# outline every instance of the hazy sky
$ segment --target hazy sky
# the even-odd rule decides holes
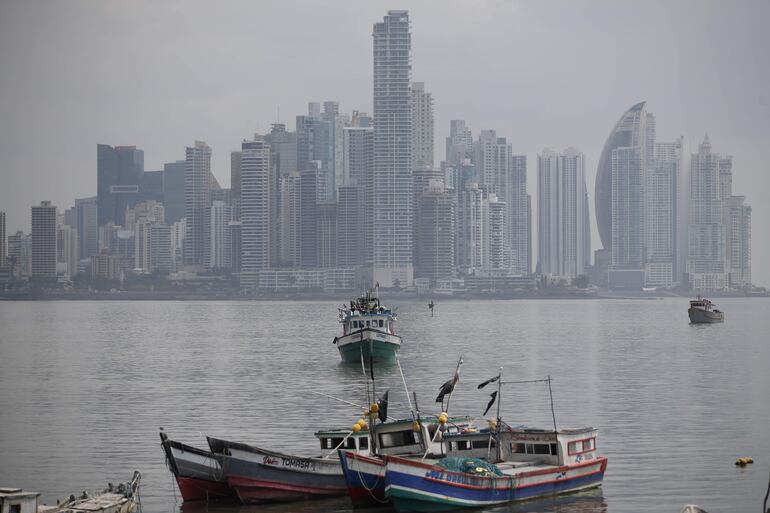
[[[414,81],[424,81],[434,96],[436,121],[436,164],[443,158],[449,119],[466,119],[476,136],[482,128],[493,128],[513,143],[514,152],[529,155],[529,192],[536,198],[536,154],[545,147],[581,149],[587,157],[595,247],[599,245],[593,211],[593,183],[599,154],[610,129],[624,110],[642,99],[656,116],[658,141],[683,135],[693,151],[708,131],[715,152],[733,155],[734,194],[745,194],[753,209],[753,278],[756,283],[770,285],[770,168],[767,157],[770,147],[770,1],[692,2],[464,1],[246,1],[0,1],[0,209],[8,213],[8,231],[29,230],[30,206],[48,198],[62,209],[71,206],[74,198],[96,195],[96,144],[135,145],[145,151],[145,170],[162,169],[162,163],[184,158],[184,148],[198,138],[213,146],[213,171],[224,187],[229,183],[229,152],[256,131],[265,132],[278,116],[293,129],[295,115],[305,113],[307,101],[338,100],[343,111],[372,109],[371,27],[389,9],[409,9],[412,22]]]

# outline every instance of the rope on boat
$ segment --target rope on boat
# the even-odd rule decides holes
[[[368,493],[373,500],[381,504],[386,504],[389,502],[388,499],[379,499],[373,492],[382,477],[378,474],[376,475],[376,479],[373,486],[370,488],[367,486],[362,476],[360,469],[360,463],[356,462],[357,467],[355,470],[359,478],[361,485]]]
[[[342,440],[342,441],[327,454],[323,457],[323,459],[327,459],[339,449],[354,432],[354,431],[351,430]]]

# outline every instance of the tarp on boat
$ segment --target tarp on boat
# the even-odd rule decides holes
[[[436,464],[447,471],[460,472],[481,476],[504,476],[501,470],[495,465],[479,458],[457,457],[447,457],[438,461]]]

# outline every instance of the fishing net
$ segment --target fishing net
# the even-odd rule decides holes
[[[461,472],[479,476],[502,476],[503,474],[497,466],[484,460],[476,458],[447,457],[438,461],[437,465],[448,471]]]

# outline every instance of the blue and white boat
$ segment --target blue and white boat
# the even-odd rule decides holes
[[[369,290],[365,295],[350,301],[350,305],[345,305],[339,309],[339,321],[342,325],[343,331],[342,335],[334,339],[343,361],[347,362],[374,361],[394,361],[396,352],[400,349],[402,338],[395,333],[395,325],[397,317],[395,308],[392,309],[381,304],[378,295]]]
[[[601,484],[607,464],[607,458],[596,454],[597,429],[583,428],[554,431],[534,429],[509,429],[501,433],[489,430],[472,433],[449,434],[444,437],[449,457],[435,462],[423,461],[396,456],[385,456],[385,494],[398,512],[421,512],[483,507],[592,488]]]

